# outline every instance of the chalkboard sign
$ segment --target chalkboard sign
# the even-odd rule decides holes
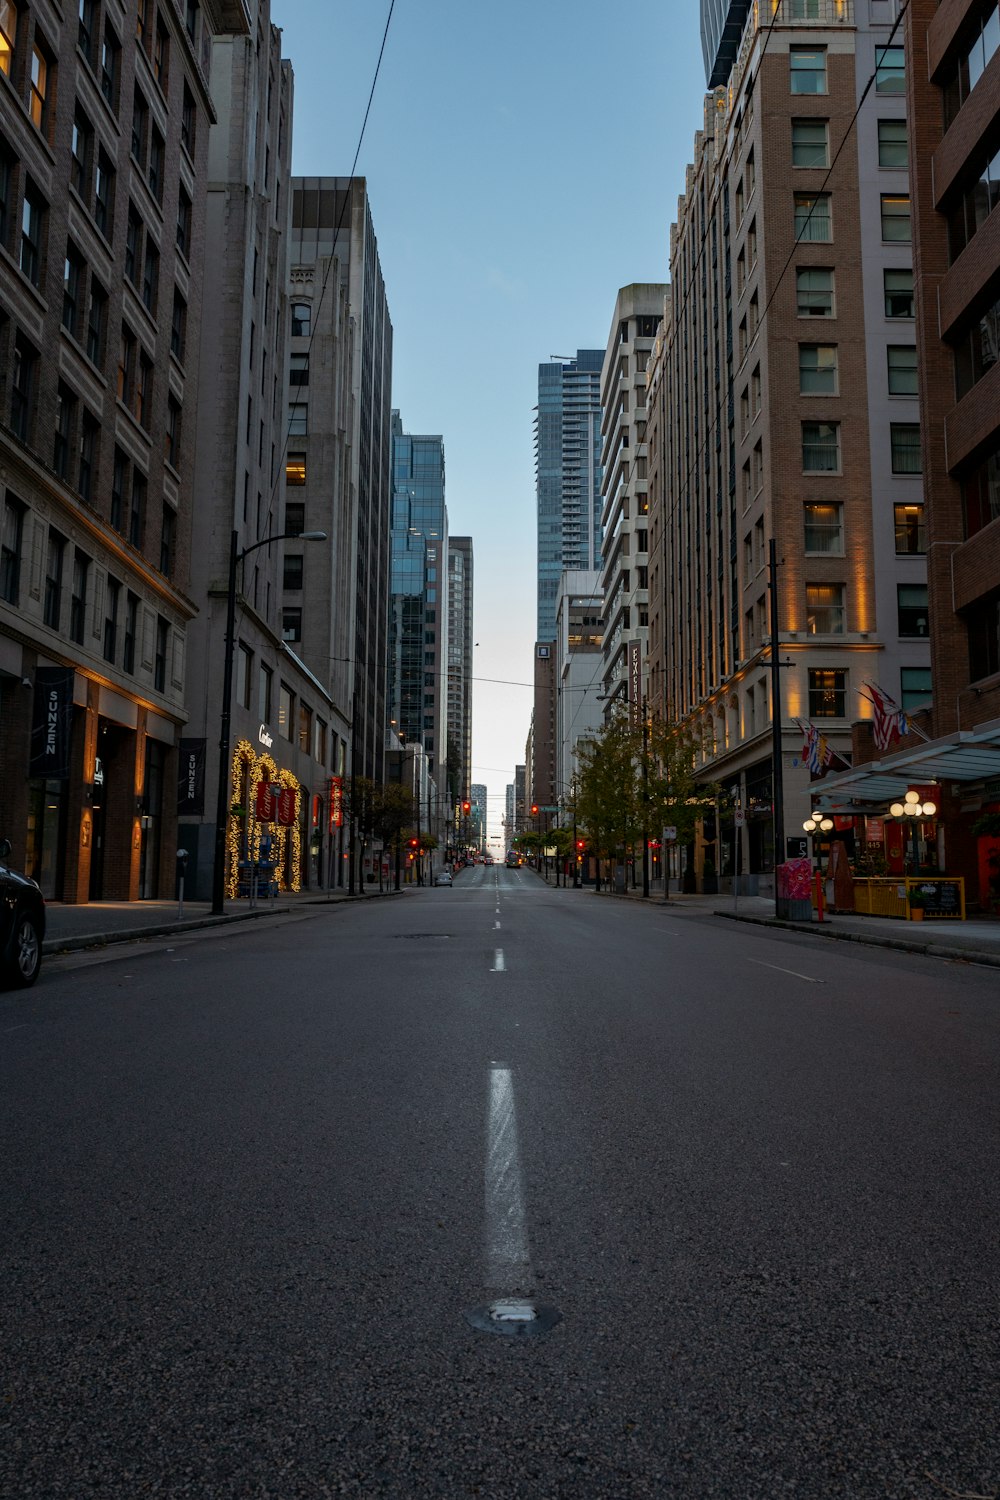
[[[936,879],[922,882],[914,888],[920,891],[924,901],[925,919],[929,917],[948,918],[962,918],[961,880]]]

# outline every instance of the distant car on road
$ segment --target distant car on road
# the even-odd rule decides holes
[[[434,878],[434,886],[446,886],[451,887],[453,884],[453,878],[450,871],[445,870],[437,873]]]
[[[40,969],[46,918],[44,899],[36,882],[7,865],[11,850],[10,842],[3,839],[0,843],[0,973],[3,983],[11,987],[28,987],[36,981]]]

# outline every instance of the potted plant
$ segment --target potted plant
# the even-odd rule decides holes
[[[910,920],[917,921],[923,920],[926,903],[925,893],[917,886],[908,888],[907,897]]]

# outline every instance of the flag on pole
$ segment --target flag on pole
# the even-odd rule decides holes
[[[810,720],[803,724],[801,720],[796,720],[805,737],[801,757],[802,764],[806,765],[814,776],[820,775],[833,759],[833,752],[826,738]]]
[[[892,744],[911,731],[909,721],[904,710],[896,705],[895,701],[876,684],[868,682],[869,699],[873,706],[873,737],[876,748],[883,752],[889,749]]]

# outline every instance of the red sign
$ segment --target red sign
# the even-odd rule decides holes
[[[276,819],[277,797],[280,787],[276,784],[261,781],[256,785],[255,802],[255,808],[257,820],[263,822],[272,822]]]
[[[279,792],[277,799],[277,822],[283,826],[290,826],[295,823],[296,805],[296,791],[290,787],[282,787]]]
[[[331,832],[335,827],[340,828],[343,824],[343,785],[342,778],[338,776],[329,778],[329,797],[330,809],[329,828]]]

